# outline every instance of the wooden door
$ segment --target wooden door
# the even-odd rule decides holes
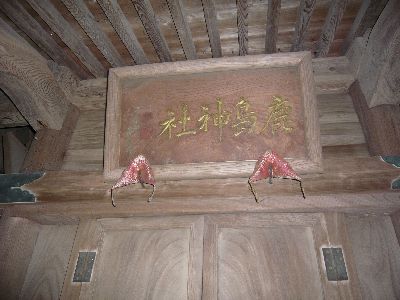
[[[357,277],[352,266],[347,268],[349,277],[348,281],[328,281],[323,258],[322,248],[332,246],[330,234],[334,240],[335,230],[328,229],[332,224],[321,214],[244,214],[240,215],[230,215],[208,216],[205,221],[204,263],[203,294],[203,299],[338,299],[343,298],[350,299],[359,297],[359,291],[352,286],[353,280],[357,287]],[[345,240],[341,241],[335,240],[335,246],[343,247],[346,264],[352,264],[351,251],[345,244]]]
[[[74,246],[63,291],[62,298],[67,299],[163,299],[201,299],[201,282],[203,235],[203,217],[182,216],[180,217],[167,217],[103,219],[82,221],[79,226],[77,239]],[[84,283],[73,282],[74,271],[78,257],[78,253],[86,251],[97,252],[90,282]]]

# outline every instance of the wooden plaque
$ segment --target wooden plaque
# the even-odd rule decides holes
[[[104,175],[112,179],[118,177],[131,160],[139,154],[145,155],[152,165],[157,179],[181,179],[247,177],[253,171],[255,160],[267,150],[271,149],[287,159],[298,173],[319,171],[321,163],[321,147],[320,143],[318,113],[314,89],[311,56],[308,52],[292,53],[213,59],[144,65],[111,69],[109,73],[104,163]]]

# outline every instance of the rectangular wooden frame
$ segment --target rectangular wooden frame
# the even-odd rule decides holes
[[[292,53],[238,57],[232,57],[156,64],[140,65],[133,67],[126,67],[110,69],[108,80],[104,158],[104,174],[106,178],[117,178],[122,172],[124,168],[119,165],[120,148],[121,108],[121,88],[124,81],[142,78],[172,75],[176,75],[246,69],[244,68],[298,67],[302,84],[302,98],[304,106],[304,124],[307,158],[289,160],[294,169],[301,174],[321,171],[321,163],[322,159],[321,152],[319,121],[316,97],[314,91],[314,83],[311,56],[309,52]],[[168,180],[214,178],[248,177],[254,169],[255,160],[247,160],[245,161],[235,161],[223,162],[158,165],[152,166],[157,180]]]

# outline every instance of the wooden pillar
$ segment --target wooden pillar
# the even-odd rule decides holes
[[[69,108],[69,104],[65,95],[57,83],[44,58],[24,40],[5,22],[1,20],[0,25],[0,87],[11,99],[15,105],[35,131],[45,128],[60,130]]]

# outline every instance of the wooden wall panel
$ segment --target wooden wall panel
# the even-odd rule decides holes
[[[320,281],[316,254],[314,249],[312,232],[310,228],[297,226],[281,226],[283,227],[259,228],[224,228],[220,230],[218,240],[218,299],[295,299],[323,299],[323,291]]]
[[[397,241],[391,220],[389,216],[374,216],[362,217],[355,216],[347,218],[347,225],[349,236],[361,286],[362,294],[363,299],[400,299],[400,247]]]
[[[75,225],[42,225],[36,243],[29,266],[26,273],[23,287],[20,296],[23,299],[58,299],[62,288],[70,254],[74,240],[77,226]]]
[[[0,299],[18,299],[23,285],[25,276],[30,262],[37,237],[39,233],[40,225],[25,219],[17,218],[8,218],[4,216],[0,223]]]
[[[67,299],[80,297],[98,299],[103,298],[124,299],[129,298],[142,299],[146,298],[155,299],[201,299],[201,281],[203,217],[182,216],[184,217],[158,218],[102,219],[90,222],[84,222],[80,225],[84,230],[79,230],[70,262],[62,297]],[[97,251],[91,282],[86,284],[75,283],[71,282],[76,262],[78,251],[89,251]],[[88,244],[87,239],[91,240]]]

